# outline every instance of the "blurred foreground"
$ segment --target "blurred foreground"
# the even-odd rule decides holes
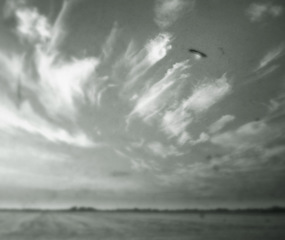
[[[0,211],[0,240],[57,240],[72,239],[81,240],[108,239],[139,240],[164,239],[183,240],[189,239],[193,240],[204,239],[218,240],[229,239],[252,240],[285,239],[285,214],[217,214],[213,213],[205,214],[161,213],[141,213],[131,212],[127,213],[107,212],[71,212],[33,211],[29,212],[21,211]]]

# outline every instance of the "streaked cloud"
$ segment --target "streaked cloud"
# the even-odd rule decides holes
[[[266,121],[270,123],[270,122],[274,123],[275,122],[279,123],[277,122],[283,123],[285,116],[285,97],[284,93],[280,93],[276,98],[270,100],[268,106],[267,105],[268,111],[268,113],[266,117],[265,118]],[[284,87],[283,88],[284,90]]]
[[[142,77],[158,62],[164,58],[171,49],[172,35],[169,33],[159,33],[156,37],[152,39],[147,42],[144,48],[138,51],[132,43],[130,43],[123,57],[117,64],[120,65],[127,66],[129,70],[127,76],[126,75],[127,81],[125,84],[125,88],[129,89]]]
[[[174,22],[178,20],[179,17],[186,11],[193,8],[195,4],[195,0],[191,0],[187,1],[183,0],[156,0],[154,12],[155,12],[155,18],[154,20],[157,25],[162,29],[164,29],[171,26]]]
[[[193,118],[192,114],[185,109],[180,105],[180,107],[174,110],[170,110],[165,113],[163,117],[161,127],[163,132],[171,138],[176,137],[178,137],[178,142],[182,145],[186,143],[190,138],[189,134],[186,131],[187,126],[191,124],[193,120]]]
[[[63,24],[65,16],[75,1],[65,1],[55,25],[52,27],[47,18],[39,13],[37,9],[26,4],[7,4],[11,14],[17,19],[16,31],[20,38],[28,40],[33,48],[31,52],[26,52],[24,56],[13,55],[12,57],[1,55],[0,61],[4,63],[4,71],[6,75],[7,82],[15,82],[15,85],[19,85],[32,91],[38,98],[42,105],[52,118],[63,117],[74,120],[78,110],[78,106],[85,98],[85,91],[86,85],[90,78],[94,73],[96,66],[100,63],[97,57],[67,60],[55,47],[58,43],[60,35],[63,30]],[[23,70],[28,67],[28,71]]]
[[[93,74],[99,62],[96,58],[73,59],[72,61],[65,61],[59,58],[54,54],[48,54],[42,49],[38,47],[35,58],[37,64],[36,66],[39,78],[39,88],[38,88],[40,100],[43,105],[52,116],[64,116],[73,117],[77,112],[76,101],[80,100],[83,101],[84,97],[84,89],[88,81]]]
[[[223,75],[220,79],[212,80],[209,82],[197,86],[189,97],[181,102],[179,106],[173,109],[166,111],[163,117],[161,126],[163,131],[170,137],[178,137],[180,143],[183,144],[191,138],[188,133],[185,132],[187,127],[192,123],[196,116],[204,112],[225,97],[230,92],[231,88],[225,75]]]
[[[105,60],[111,56],[113,52],[114,48],[116,45],[116,41],[120,33],[120,30],[117,22],[116,21],[113,25],[113,28],[112,28],[110,33],[107,38],[102,48],[102,52]]]
[[[230,84],[228,82],[226,75],[224,74],[221,78],[212,80],[211,79],[209,83],[202,84],[197,86],[194,90],[191,96],[183,102],[183,108],[189,109],[196,113],[202,112],[206,110],[219,101],[226,95],[230,92],[231,88]]]
[[[282,15],[283,13],[283,7],[280,5],[276,5],[269,3],[253,3],[247,8],[246,13],[251,21],[253,22],[257,22],[261,21],[266,17],[270,16],[271,17],[278,17]]]
[[[1,98],[0,111],[1,115],[0,124],[0,128],[2,132],[6,132],[10,134],[20,134],[22,131],[32,135],[39,136],[51,142],[56,143],[62,143],[76,146],[81,147],[91,147],[95,146],[94,142],[88,137],[83,133],[79,131],[71,133],[48,122],[39,116],[28,102],[25,102],[20,110],[16,108],[14,104],[10,102],[5,98]]]
[[[80,0],[64,0],[63,3],[62,7],[53,25],[52,26],[52,35],[50,40],[48,44],[48,51],[51,52],[58,50],[61,46],[61,45],[64,41],[65,38],[68,33],[67,22],[68,17],[70,14],[75,5]]]
[[[239,129],[229,131],[216,135],[211,138],[211,143],[224,147],[236,149],[249,149],[257,147],[255,146],[261,147],[273,140],[281,136],[280,130],[277,129],[270,126],[263,121],[257,122],[250,122],[243,125],[238,128]]]
[[[170,68],[162,79],[155,83],[148,89],[146,89],[142,95],[138,99],[135,106],[133,111],[131,112],[130,117],[134,115],[138,115],[140,117],[145,121],[149,121],[153,117],[167,107],[173,96],[176,92],[176,87],[183,83],[182,80],[190,76],[184,71],[190,68],[189,61],[183,61],[175,64]]]
[[[223,129],[227,124],[235,119],[235,116],[231,115],[225,115],[223,116],[215,122],[210,125],[209,128],[209,132],[213,134],[214,133],[216,133]]]
[[[274,61],[281,57],[284,53],[284,44],[282,44],[277,47],[271,50],[261,59],[259,64],[257,68],[257,71],[261,69],[266,67]]]
[[[151,152],[153,154],[156,156],[160,157],[165,158],[172,156],[179,156],[183,155],[183,153],[178,151],[176,147],[172,145],[170,145],[168,146],[159,142],[152,142],[147,144],[147,147]]]

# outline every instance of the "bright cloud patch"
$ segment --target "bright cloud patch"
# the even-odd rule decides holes
[[[41,49],[37,49],[36,58],[38,64],[37,68],[39,75],[39,91],[41,92],[40,99],[43,104],[51,115],[64,115],[71,116],[75,114],[77,109],[75,104],[76,100],[84,99],[84,87],[94,72],[95,68],[99,61],[95,58],[75,59],[69,62],[57,59],[55,55],[48,55]]]
[[[223,129],[227,124],[235,119],[235,117],[231,115],[225,115],[223,116],[215,122],[209,126],[209,132],[211,133],[215,133]]]
[[[186,9],[193,8],[195,1],[193,0],[186,1],[184,0],[156,0],[155,11],[155,22],[160,28],[164,29],[172,25],[181,15],[185,10]]]
[[[98,63],[97,58],[91,58],[75,59],[67,61],[55,49],[50,47],[54,44],[54,38],[57,33],[61,31],[58,26],[52,27],[47,18],[41,15],[36,8],[29,7],[23,1],[23,4],[12,4],[8,2],[7,7],[11,15],[15,17],[17,21],[17,26],[16,33],[23,39],[28,40],[34,49],[32,52],[25,54],[25,57],[15,55],[13,59],[6,56],[1,56],[1,62],[4,62],[5,77],[8,83],[12,81],[35,92],[43,106],[52,117],[61,116],[74,118],[74,116],[77,112],[77,108],[76,104],[78,100],[82,100],[84,96],[84,87],[92,75]],[[70,5],[65,2],[60,15]]]
[[[246,12],[249,18],[252,22],[258,22],[262,20],[266,17],[269,16],[274,17],[278,17],[282,15],[283,11],[283,7],[280,5],[276,5],[269,3],[252,3],[248,8]]]
[[[283,55],[284,49],[284,45],[281,45],[277,47],[268,52],[261,60],[257,69],[258,70],[259,70],[266,67],[274,61],[281,57]]]
[[[162,120],[162,130],[170,137],[179,137],[179,142],[183,144],[191,137],[185,132],[187,127],[189,126],[196,116],[204,112],[208,109],[213,105],[218,102],[226,96],[230,91],[231,87],[227,80],[225,75],[221,78],[206,84],[202,84],[195,88],[191,95],[186,99],[181,102],[180,105],[172,110],[167,110]]]
[[[63,143],[83,147],[91,147],[95,145],[86,135],[80,132],[76,132],[72,134],[63,129],[57,127],[46,121],[38,115],[37,115],[29,103],[25,103],[20,111],[10,102],[6,99],[2,98],[1,100],[0,111],[1,116],[0,123],[0,129],[5,132],[12,134],[16,134],[22,131],[33,135],[40,136],[49,141],[57,143]]]
[[[137,101],[136,105],[130,116],[135,115],[135,114],[141,117],[146,121],[149,120],[164,109],[169,103],[174,96],[173,96],[176,92],[176,87],[182,84],[182,80],[188,77],[189,75],[185,73],[185,70],[189,68],[188,60],[183,62],[174,64],[172,68],[170,68],[162,79],[154,84],[141,95]]]
[[[35,40],[43,41],[48,40],[51,36],[51,28],[46,18],[42,17],[38,12],[36,9],[35,9],[23,8],[25,9],[20,9],[15,12],[16,16],[18,20],[18,25],[17,30],[19,34],[30,41],[37,41]]]
[[[126,77],[127,81],[124,87],[128,89],[132,88],[137,81],[143,78],[144,75],[158,62],[164,58],[172,47],[171,44],[172,40],[172,35],[168,33],[160,33],[154,38],[148,41],[144,48],[142,50],[138,51],[131,42],[122,59],[119,60],[116,65],[120,68],[128,66],[129,69]],[[116,75],[113,77],[117,77]]]
[[[224,133],[218,134],[212,137],[211,141],[215,144],[219,145],[223,147],[227,147],[239,149],[249,149],[254,148],[257,146],[262,146],[268,143],[272,140],[279,136],[277,129],[271,127],[261,120],[260,122],[250,122],[243,125],[237,129],[233,131],[229,131]]]
[[[171,49],[170,41],[171,43],[171,35],[167,33],[162,33],[164,34],[159,34],[156,38],[150,41],[146,47],[148,54],[149,61],[153,64],[157,62],[166,56],[167,52]]]
[[[5,11],[6,12],[5,17],[8,18],[15,17],[17,22],[16,32],[22,40],[26,40],[30,42],[37,42],[37,41],[41,42],[46,41],[51,38],[51,26],[48,20],[45,16],[41,15],[36,8],[30,7],[26,4],[26,1],[17,1],[13,0],[6,2]]]

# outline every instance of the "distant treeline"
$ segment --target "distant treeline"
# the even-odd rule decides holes
[[[107,209],[99,209],[91,207],[79,207],[75,206],[67,209],[0,209],[2,211],[49,211],[72,212],[119,212],[132,213],[136,212],[141,213],[195,213],[199,214],[214,213],[266,213],[285,213],[285,207],[275,206],[274,206],[267,208],[244,208],[236,209],[224,208],[202,209],[187,209],[189,208],[181,209],[167,209],[145,208],[129,208]]]
[[[66,211],[85,211],[90,212],[94,211],[103,212],[146,212],[161,213],[165,212],[170,213],[285,213],[285,207],[275,206],[268,208],[249,208],[233,209],[225,208],[203,209],[166,209],[144,208],[127,208],[111,209],[105,210],[107,209],[98,209],[90,207],[73,207],[69,209],[63,210]]]

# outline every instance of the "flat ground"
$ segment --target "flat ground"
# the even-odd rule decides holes
[[[2,211],[0,214],[0,240],[63,240],[67,239],[78,240],[98,240],[102,239],[127,240],[171,240],[201,240],[268,240],[285,240],[285,214],[273,214],[207,214],[203,215],[195,214],[161,213],[119,213],[97,212],[40,212]]]

